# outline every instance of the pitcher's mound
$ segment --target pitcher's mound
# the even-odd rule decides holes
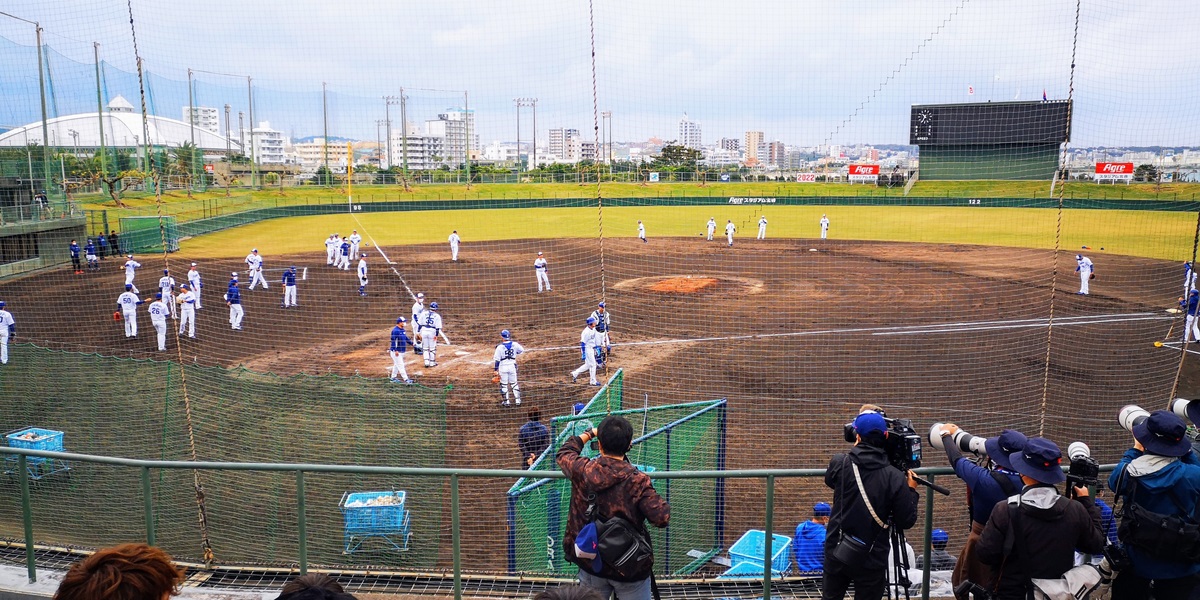
[[[738,277],[717,277],[701,275],[672,275],[665,276],[634,278],[621,281],[614,285],[615,289],[626,291],[646,291],[664,294],[687,294],[734,291],[753,294],[764,291],[764,283],[757,279]]]
[[[672,277],[663,279],[646,287],[651,291],[666,293],[694,293],[704,289],[717,285],[718,281],[716,278],[708,277],[683,277]]]

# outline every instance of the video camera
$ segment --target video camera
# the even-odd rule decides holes
[[[882,410],[876,410],[888,425],[888,429],[885,441],[885,448],[890,464],[901,471],[919,468],[921,464],[922,448],[921,437],[913,428],[911,420],[888,418]],[[843,428],[845,442],[853,443],[857,440],[853,422],[845,424]]]

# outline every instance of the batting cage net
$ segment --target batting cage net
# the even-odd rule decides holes
[[[1187,52],[1200,8],[1164,0],[946,0],[836,4],[673,2],[338,4],[298,2],[294,10],[216,0],[193,12],[143,0],[8,1],[0,13],[0,321],[13,320],[0,370],[0,430],[20,435],[35,427],[66,450],[142,458],[524,469],[530,466],[517,438],[523,425],[540,422],[553,440],[534,460],[547,470],[568,431],[619,412],[641,438],[629,460],[656,470],[822,468],[847,447],[842,428],[866,404],[877,404],[924,436],[940,421],[986,437],[1011,427],[1057,442],[1085,441],[1100,462],[1115,462],[1132,441],[1114,417],[1127,403],[1154,409],[1200,394],[1195,329],[1187,327],[1200,227],[1200,56]],[[308,555],[313,565],[411,571],[435,587],[454,564],[449,483],[441,478],[309,475]],[[158,544],[178,556],[222,566],[249,563],[284,569],[298,560],[294,476],[239,471],[153,472]],[[570,577],[555,539],[568,503],[565,482],[462,478],[460,521],[477,533],[459,565],[494,581]],[[669,531],[654,533],[660,573],[695,581],[730,575],[738,541],[764,543],[767,496],[762,478],[656,481],[675,509]],[[98,547],[144,536],[139,473],[99,465],[36,463],[35,537],[47,546]],[[780,478],[773,497],[773,534],[789,538],[832,493],[820,478]],[[934,498],[933,525],[948,530],[953,553],[968,535],[962,486],[951,481],[952,496]],[[16,487],[0,504],[0,534],[21,538]],[[378,505],[389,516],[384,533],[353,516]],[[947,466],[941,451],[926,445],[923,465]],[[728,597],[762,595],[750,585]]]

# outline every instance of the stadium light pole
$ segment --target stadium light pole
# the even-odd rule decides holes
[[[408,163],[407,122],[406,105],[407,97],[403,87],[400,88],[401,123],[402,143],[402,164],[404,183],[407,192],[408,187]],[[390,138],[389,140],[389,149],[390,147]]]
[[[470,125],[472,120],[469,105],[468,92],[464,90],[464,104],[463,108],[464,130],[464,159],[466,179],[466,185],[469,190],[471,185],[470,160],[470,153],[471,131]]]
[[[377,128],[377,142],[376,151],[377,165],[382,165],[382,156],[384,147],[382,146],[380,134],[380,127],[386,124],[387,120],[379,120],[375,120]]]
[[[43,190],[49,186],[51,177],[49,151],[49,139],[47,115],[46,89],[43,62],[42,27],[35,22],[35,28],[39,77],[39,84],[43,141],[43,167],[44,177]]]
[[[253,103],[252,80],[251,76],[246,76],[248,93],[250,130],[249,133],[250,138],[251,180],[251,187],[257,187],[257,175],[256,152],[254,141],[254,130],[255,126],[253,110]]]
[[[329,169],[328,164],[329,160],[328,143],[328,116],[327,93],[327,83],[322,81],[323,120],[323,165],[325,169],[324,176],[327,180],[329,175]]]

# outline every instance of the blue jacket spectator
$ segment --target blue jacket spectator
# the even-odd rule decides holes
[[[823,571],[824,553],[824,544],[826,537],[827,525],[831,512],[831,506],[825,502],[819,502],[813,506],[813,518],[800,524],[796,528],[793,540],[793,551],[798,570],[802,572],[819,572]]]
[[[522,459],[526,467],[531,466],[536,459],[550,446],[550,436],[548,428],[540,422],[540,410],[532,409],[528,414],[529,421],[520,427],[518,434],[518,444]]]

